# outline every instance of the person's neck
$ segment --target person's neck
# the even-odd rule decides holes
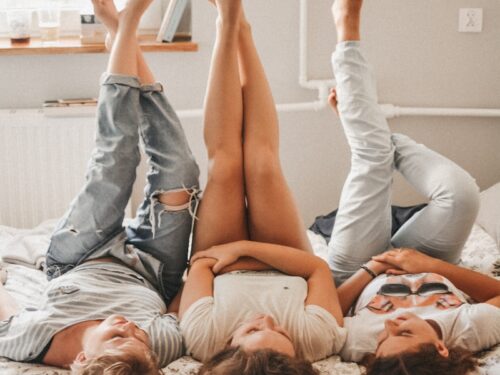
[[[442,339],[442,332],[440,326],[433,320],[429,320],[431,319],[425,321],[428,323],[429,323],[436,333],[439,339]]]
[[[100,324],[100,321],[85,321],[71,326],[57,333],[53,338],[49,349],[43,359],[43,364],[65,368],[69,368],[71,364],[75,361],[79,353],[83,351],[83,344],[88,333],[93,330],[96,326]]]

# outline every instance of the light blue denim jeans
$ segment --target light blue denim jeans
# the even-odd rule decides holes
[[[96,143],[88,168],[86,183],[59,223],[52,236],[47,255],[47,274],[49,279],[57,277],[88,260],[114,256],[142,275],[160,292],[167,302],[175,296],[181,284],[182,275],[186,267],[192,223],[192,215],[197,203],[199,169],[189,147],[179,120],[163,93],[162,85],[158,84],[142,86],[135,77],[105,74],[102,78],[98,105]],[[144,200],[138,209],[136,216],[127,227],[123,228],[124,212],[131,194],[140,158],[139,141],[141,135],[149,165]],[[186,190],[192,193],[190,202],[180,207],[167,207],[158,201],[159,193]]]
[[[375,82],[368,64],[362,55],[359,42],[345,42],[338,45],[331,59],[337,83],[338,110],[351,151],[351,168],[341,194],[338,213],[329,246],[328,262],[338,286],[375,255],[394,247],[409,247],[452,263],[460,261],[461,251],[474,223],[479,207],[479,190],[473,178],[465,171],[450,160],[401,134],[391,134],[385,117],[378,104]],[[391,237],[391,187],[394,168],[418,191],[429,199],[429,205],[417,213]]]

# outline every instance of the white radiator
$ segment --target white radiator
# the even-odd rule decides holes
[[[0,114],[0,224],[20,228],[30,228],[48,219],[60,217],[65,211],[69,204],[84,182],[87,163],[92,151],[95,131],[95,117],[46,117],[41,110],[18,110],[14,111],[2,110]]]

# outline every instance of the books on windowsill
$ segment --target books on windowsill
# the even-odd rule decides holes
[[[95,115],[97,108],[98,101],[94,98],[80,98],[76,99],[65,99],[53,100],[45,101],[43,105],[43,112],[45,116],[52,117],[82,117],[91,116]]]
[[[157,42],[173,42],[175,37],[176,40],[190,40],[191,36],[190,30],[191,26],[191,5],[189,0],[170,0],[170,2],[163,18],[157,37]]]

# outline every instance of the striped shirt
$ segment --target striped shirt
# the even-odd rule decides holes
[[[153,351],[157,354],[161,368],[183,355],[183,343],[175,315],[166,314],[167,308],[159,294],[142,276],[125,266],[113,263],[89,262],[78,267],[48,283],[39,301],[23,309],[16,315],[7,320],[0,322],[0,356],[17,361],[30,362],[38,357],[57,333],[66,328],[85,321],[103,320],[113,314],[118,314],[135,323],[149,335]]]

